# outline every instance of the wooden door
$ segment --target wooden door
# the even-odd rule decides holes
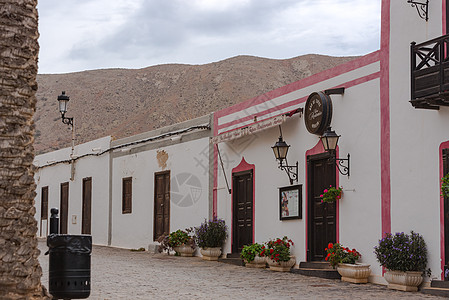
[[[155,173],[155,181],[154,204],[154,240],[157,240],[161,235],[165,235],[170,233],[169,224],[170,226],[170,171]]]
[[[46,187],[42,187],[41,192],[41,209],[40,228],[40,236],[46,236],[47,234],[47,229],[45,229],[45,234],[41,231],[43,231],[42,224],[44,220],[46,225],[45,227],[48,228],[48,186],[44,186]]]
[[[336,242],[336,203],[322,203],[320,196],[325,188],[336,185],[336,168],[335,163],[329,160],[329,154],[326,153],[308,157],[308,238],[307,261],[322,261],[325,257],[325,249],[330,242]]]
[[[82,212],[82,234],[91,234],[91,213],[92,191],[92,178],[90,177],[88,178],[84,178],[83,180],[82,197],[83,201]]]
[[[232,253],[240,253],[244,245],[248,245],[253,243],[253,171],[247,171],[245,172],[233,174],[233,222],[232,231],[233,229],[232,238]]]
[[[445,266],[446,264],[448,268],[449,266],[449,198],[448,197],[444,198],[444,228],[445,260]],[[443,171],[444,175],[449,173],[449,149],[443,149],[442,155],[443,163]],[[446,280],[449,279],[449,278],[446,278]]]
[[[67,234],[68,232],[68,208],[69,188],[69,184],[70,183],[66,182],[65,183],[61,183],[60,188],[60,211],[59,218],[60,224],[59,233],[62,234]]]

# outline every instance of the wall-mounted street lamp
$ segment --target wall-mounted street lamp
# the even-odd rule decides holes
[[[298,163],[297,161],[295,165],[289,166],[287,160],[287,156],[288,150],[290,146],[283,140],[281,128],[279,125],[280,133],[279,139],[272,148],[273,151],[276,159],[277,160],[279,161],[279,167],[281,170],[285,170],[289,178],[290,182],[292,185],[294,181],[298,182]],[[285,166],[284,163],[284,159],[285,161]]]
[[[65,117],[65,113],[67,112],[68,103],[70,99],[65,93],[65,91],[62,91],[62,94],[57,97],[57,99],[59,103],[59,110],[61,114],[61,118],[63,123],[68,125],[73,126],[73,118],[71,118]]]
[[[350,176],[350,155],[348,152],[347,158],[343,159],[344,158],[336,158],[335,154],[338,143],[340,136],[335,133],[335,131],[331,130],[331,127],[328,127],[324,133],[320,138],[321,141],[325,150],[331,154],[331,160],[335,160],[336,167],[342,175]],[[347,162],[347,165],[344,164]]]
[[[65,117],[65,113],[67,112],[68,103],[70,99],[65,93],[65,91],[62,91],[62,94],[57,97],[57,98],[59,105],[59,110],[61,114],[61,119],[63,123],[69,125],[72,132],[71,151],[71,152],[70,156],[72,161],[71,164],[71,176],[70,180],[74,180],[75,171],[74,162],[74,156],[75,134],[75,127],[74,118]]]
[[[407,0],[407,3],[411,4],[411,6],[416,8],[418,15],[427,22],[428,20],[428,10],[429,0],[423,0],[419,1],[413,0]]]

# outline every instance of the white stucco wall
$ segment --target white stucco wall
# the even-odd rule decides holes
[[[414,109],[409,102],[410,98],[410,43],[414,41],[420,43],[441,36],[442,32],[442,1],[429,1],[429,19],[427,23],[418,17],[415,9],[405,7],[398,1],[391,1],[391,8],[390,65],[391,170],[391,208],[392,232],[408,232],[412,230],[423,235],[428,247],[429,255],[429,266],[432,270],[432,277],[441,279],[440,203],[439,180],[439,147],[442,142],[449,140],[449,107],[441,107],[439,111],[434,110]]]
[[[135,153],[130,153],[123,156],[113,158],[112,197],[113,201],[113,211],[112,246],[131,248],[145,247],[153,243],[154,195],[155,172],[170,170],[170,184],[171,188],[170,203],[170,232],[177,230],[200,225],[203,220],[208,217],[209,210],[208,197],[209,171],[208,167],[209,159],[209,137],[195,140],[184,142]],[[122,214],[122,179],[126,177],[132,177],[132,214]],[[165,168],[160,167],[157,157],[158,151],[165,151],[168,156]],[[180,181],[186,178],[190,179],[192,184]],[[192,198],[192,203],[186,198],[189,194]]]
[[[60,185],[65,182],[69,182],[68,234],[81,234],[82,210],[82,186],[83,178],[92,177],[92,196],[91,219],[91,227],[94,244],[107,245],[108,206],[109,198],[108,184],[109,176],[109,154],[107,153],[100,156],[90,156],[78,159],[75,164],[75,176],[73,181],[70,180],[71,174],[71,165],[66,163],[46,167],[44,166],[54,162],[68,160],[70,157],[71,148],[65,148],[60,150],[36,156],[34,164],[39,167],[35,174],[35,180],[37,185],[35,201],[36,207],[36,214],[35,216],[38,221],[38,236],[45,236],[48,234],[46,220],[42,222],[42,229],[40,224],[41,208],[41,195],[42,187],[48,186],[49,193],[48,198],[48,218],[50,218],[50,209],[54,207],[60,209]],[[75,146],[74,156],[80,156],[86,154],[94,154],[109,148],[110,137],[105,137],[87,143]]]
[[[373,265],[374,272],[381,272],[376,266],[372,248],[381,234],[380,221],[380,130],[379,77],[346,89],[344,95],[332,95],[333,107],[332,127],[341,137],[339,144],[340,157],[346,157],[347,152],[351,154],[351,177],[339,175],[339,183],[344,189],[344,196],[339,205],[339,228],[338,233],[340,242],[352,248],[357,248],[363,255],[362,261]],[[297,262],[306,261],[307,214],[306,207],[307,196],[306,175],[306,152],[319,143],[319,137],[308,132],[305,126],[303,117],[296,115],[287,120],[282,126],[284,140],[291,146],[288,155],[289,165],[299,162],[298,184],[303,184],[302,204],[303,218],[299,219],[279,221],[279,188],[290,184],[286,173],[279,169],[271,148],[279,137],[279,129],[276,127],[230,142],[219,143],[219,147],[223,157],[226,174],[231,183],[232,168],[236,167],[244,156],[247,163],[255,165],[255,202],[254,206],[255,212],[255,242],[265,242],[272,238],[287,236],[295,242],[293,253],[297,258]],[[379,71],[378,62],[320,82],[293,92],[295,98],[307,96],[312,92],[328,89]],[[232,220],[232,202],[231,197],[224,188],[226,183],[219,165],[218,176],[217,206],[218,216],[224,218],[229,225]],[[258,112],[257,108],[250,108],[234,115],[249,115],[251,111]],[[225,246],[225,253],[231,253],[231,236]],[[301,103],[297,107],[304,107],[305,103]],[[287,94],[283,99],[290,100]],[[368,226],[360,226],[361,222]]]

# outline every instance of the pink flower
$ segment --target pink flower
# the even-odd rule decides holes
[[[322,193],[320,196],[321,198],[324,197]]]
[[[325,188],[324,193],[327,193],[328,191],[328,189],[326,189]]]

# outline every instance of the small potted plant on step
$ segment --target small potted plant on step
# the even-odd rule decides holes
[[[203,259],[208,260],[217,260],[221,254],[221,248],[223,244],[227,237],[227,227],[223,219],[217,219],[216,217],[211,220],[205,220],[199,227],[195,227],[195,238],[197,245],[201,248],[200,250]]]
[[[265,255],[261,254],[263,250],[263,245],[256,243],[249,245],[245,245],[242,250],[240,256],[244,261],[245,262],[245,266],[251,268],[265,268],[266,264],[266,260]]]
[[[339,243],[329,243],[327,248],[325,249],[327,253],[325,260],[329,262],[334,269],[337,268],[337,270],[341,276],[341,280],[344,281],[354,283],[367,283],[371,271],[370,269],[370,265],[357,263],[361,255],[356,249],[351,249],[344,247]]]
[[[382,266],[388,269],[384,276],[385,280],[389,283],[387,288],[405,291],[417,291],[419,286],[423,280],[423,274],[430,276],[430,269],[426,269],[427,265],[427,249],[426,244],[422,236],[412,231],[410,234],[405,234],[404,232],[392,234],[388,232],[385,237],[380,240],[374,251],[377,259]]]
[[[267,262],[269,266],[270,270],[284,272],[288,272],[295,265],[296,261],[295,257],[290,252],[291,248],[294,244],[293,241],[284,236],[282,239],[278,238],[270,241],[266,243],[266,246],[261,253],[267,257]]]

